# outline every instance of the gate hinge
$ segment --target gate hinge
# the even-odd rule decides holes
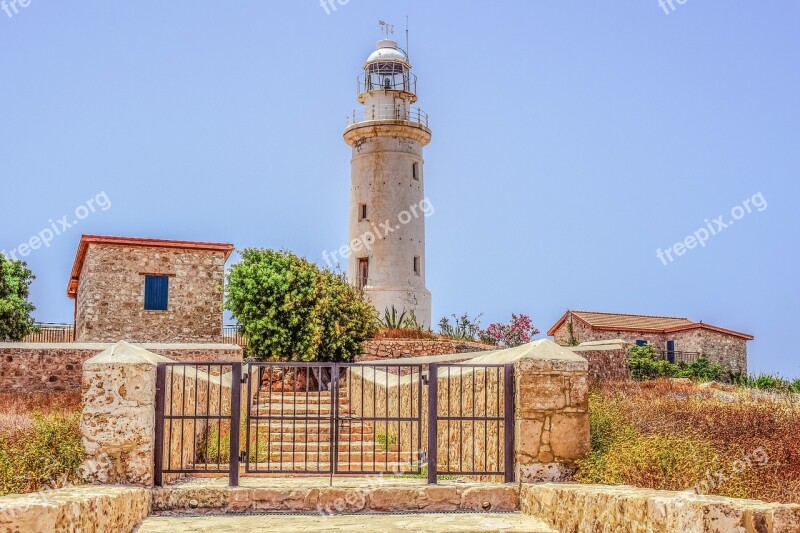
[[[242,375],[241,383],[243,384],[247,384],[248,382],[248,378],[249,374],[247,373],[246,373]]]
[[[247,453],[245,450],[241,450],[240,453],[239,461],[242,463],[248,462],[247,461]]]

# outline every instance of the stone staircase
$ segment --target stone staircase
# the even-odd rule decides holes
[[[381,433],[376,431],[375,422],[361,419],[352,412],[347,388],[340,389],[338,397],[338,432],[332,436],[332,395],[331,391],[309,392],[288,392],[263,390],[252,399],[251,413],[268,418],[250,421],[251,440],[250,467],[256,471],[329,471],[331,464],[333,446],[338,450],[336,467],[338,472],[411,472],[414,468],[412,464],[418,457],[410,450],[400,450],[395,446],[378,442]],[[256,449],[254,434],[260,435]]]

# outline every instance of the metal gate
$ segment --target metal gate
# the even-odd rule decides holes
[[[513,366],[497,364],[309,363],[238,363],[159,363],[158,368],[156,407],[156,485],[181,474],[228,473],[231,485],[237,485],[241,462],[246,474],[400,474],[426,476],[434,484],[439,474],[500,477],[513,482],[514,414]]]
[[[245,448],[245,472],[252,473],[376,474],[385,473],[420,474],[424,455],[422,448],[422,366],[401,364],[275,363],[251,363],[246,377],[248,405]]]

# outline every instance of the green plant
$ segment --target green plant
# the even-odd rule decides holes
[[[27,335],[35,331],[34,321],[31,315],[35,308],[29,301],[29,288],[35,278],[24,261],[13,261],[0,254],[0,342],[7,341],[21,341]]]
[[[348,284],[342,275],[319,268],[312,263],[289,252],[260,249],[247,249],[242,252],[242,261],[233,267],[228,276],[226,309],[230,310],[248,339],[247,354],[257,360],[276,359],[295,361],[349,361],[362,350],[362,342],[372,336],[378,329],[377,316],[370,303],[366,301],[360,291]]]
[[[396,436],[390,433],[386,432],[379,432],[381,431],[375,433],[375,441],[379,446],[382,451],[386,451],[390,450],[391,446],[397,444],[397,440]]]
[[[455,339],[468,340],[475,340],[481,331],[479,319],[483,314],[480,314],[473,318],[469,318],[469,314],[465,313],[459,317],[453,314],[454,323],[452,325],[447,317],[443,317],[439,323],[440,331],[441,335]]]
[[[404,325],[406,321],[406,315],[407,311],[405,310],[398,314],[398,311],[393,304],[390,309],[386,307],[383,318],[381,320],[381,324],[384,328],[391,329],[401,329]]]
[[[641,346],[633,346],[629,347],[628,362],[631,375],[634,380],[640,381],[665,377],[680,378],[687,378],[696,381],[713,381],[722,379],[724,372],[720,365],[712,363],[707,358],[701,358],[691,364],[680,362],[676,364],[660,359],[655,349],[651,344]]]

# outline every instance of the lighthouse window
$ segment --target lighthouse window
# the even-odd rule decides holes
[[[416,275],[420,275],[420,256],[414,256],[413,261],[413,268],[414,272]]]
[[[368,218],[367,213],[367,205],[365,204],[360,204],[359,207],[359,221],[367,220]]]
[[[364,289],[368,285],[369,275],[369,258],[364,257],[358,258],[357,285],[357,289]]]
[[[415,161],[412,165],[412,176],[414,180],[419,180],[419,164]]]

